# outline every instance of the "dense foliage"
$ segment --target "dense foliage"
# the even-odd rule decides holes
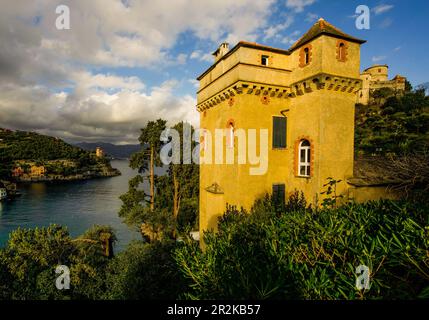
[[[174,260],[174,252],[178,245],[175,241],[165,240],[149,244],[136,241],[130,244],[125,251],[120,253],[111,262],[106,271],[107,290],[103,298],[107,299],[124,300],[165,299],[177,299],[187,286],[187,282],[184,276],[180,272]]]
[[[75,299],[82,300],[89,299],[93,300],[110,299],[120,300],[131,299],[176,299],[186,289],[186,281],[179,271],[175,262],[173,254],[179,244],[174,241],[166,241],[149,244],[137,241],[130,244],[126,250],[114,257],[111,247],[116,240],[115,236],[111,228],[102,226],[95,226],[76,239],[71,238],[66,228],[59,226],[53,225],[47,228],[25,229],[19,229],[11,233],[10,238],[5,248],[0,250],[0,300],[36,300],[57,299],[62,300]],[[56,280],[60,275],[55,272],[58,265],[66,265],[70,271],[70,290],[57,290],[56,285]]]
[[[106,255],[106,238],[112,243],[117,241],[110,227],[96,226],[89,230],[83,235],[75,240],[71,238],[66,228],[55,225],[46,228],[24,229],[18,229],[10,234],[9,240],[5,248],[0,250],[0,270],[2,299],[16,299],[20,300],[37,299],[93,299],[99,297],[103,291],[103,276],[110,259],[109,255]],[[71,290],[58,290],[54,284],[58,275],[55,271],[58,265],[65,265],[70,269],[71,285]]]
[[[282,209],[266,199],[256,203],[250,213],[229,206],[220,221],[218,232],[207,232],[204,236],[205,250],[201,251],[197,245],[190,243],[178,250],[176,259],[182,271],[192,282],[186,293],[187,298],[203,299],[388,299],[428,297],[429,289],[429,232],[428,217],[429,209],[427,205],[402,202],[383,201],[324,208],[319,210],[312,210],[302,205],[292,210]],[[356,290],[356,268],[360,265],[367,265],[371,272],[370,290]]]
[[[424,90],[419,90],[412,92],[408,92],[401,96],[392,96],[388,89],[380,89],[373,93],[374,98],[373,103],[367,106],[361,105],[357,105],[356,109],[355,138],[355,144],[356,152],[361,155],[372,155],[376,154],[380,155],[412,153],[424,150],[429,148],[429,97],[425,96]]]
[[[183,242],[165,240],[148,243],[137,241],[130,244],[126,250],[114,256],[110,246],[116,240],[111,228],[96,226],[74,240],[63,227],[53,225],[47,228],[25,230],[19,229],[12,233],[6,247],[0,250],[0,299],[114,299],[118,300],[191,298],[196,299],[409,299],[429,297],[429,247],[428,204],[419,203],[384,201],[361,204],[349,204],[338,207],[326,206],[317,210],[306,207],[301,197],[296,195],[285,205],[277,203],[268,197],[257,201],[249,213],[230,206],[220,219],[218,232],[208,232],[204,235],[205,247],[203,252],[195,241],[188,239]],[[67,265],[70,269],[71,283],[70,290],[59,290],[54,286],[58,275],[54,271],[57,265]],[[370,290],[356,289],[356,268],[361,264],[370,268]]]

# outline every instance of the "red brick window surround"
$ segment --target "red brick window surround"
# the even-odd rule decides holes
[[[295,141],[295,145],[294,166],[295,176],[300,177],[309,178],[313,177],[314,173],[314,144],[312,140],[307,136],[301,136]]]
[[[337,40],[336,49],[336,56],[337,60],[341,62],[345,62],[347,61],[348,49],[348,44],[346,41],[342,40]]]
[[[300,52],[299,61],[299,65],[301,68],[306,66],[310,64],[312,60],[312,45],[310,44],[307,45],[301,48]]]

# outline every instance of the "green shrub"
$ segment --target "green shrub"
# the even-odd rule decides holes
[[[18,229],[12,232],[5,248],[0,250],[0,299],[28,300],[63,299],[97,299],[105,290],[103,278],[106,266],[110,260],[103,245],[105,244],[103,236],[109,232],[111,241],[115,241],[115,237],[110,227],[96,226],[92,228],[81,237],[76,239],[71,238],[66,228],[58,225],[52,225],[46,228],[24,229]],[[58,290],[55,285],[55,281],[58,276],[55,272],[56,266],[65,265],[70,269],[70,290]]]
[[[337,208],[326,208],[316,211],[302,208],[294,211],[285,211],[280,215],[274,210],[272,204],[261,205],[264,199],[248,213],[230,206],[219,224],[219,233],[209,232],[204,234],[205,248],[204,252],[192,243],[177,250],[176,259],[183,273],[193,282],[184,296],[188,298],[206,299],[409,299],[424,295],[429,285],[428,228],[428,208],[421,204],[402,202],[382,201],[363,204],[350,204]],[[356,268],[360,265],[367,265],[371,271],[370,290],[359,291],[356,287]]]
[[[120,253],[111,263],[106,273],[107,290],[104,298],[108,299],[123,300],[164,299],[174,299],[178,298],[180,293],[185,290],[185,281],[176,264],[173,255],[174,251],[177,247],[177,243],[173,241],[154,242],[149,244],[141,241],[135,241],[129,245],[125,251]]]

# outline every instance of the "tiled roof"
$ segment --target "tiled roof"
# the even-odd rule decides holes
[[[333,36],[338,38],[345,39],[350,41],[359,43],[361,44],[366,42],[366,41],[351,36],[345,33],[323,19],[321,18],[311,27],[309,31],[305,34],[294,44],[292,46],[289,50],[294,50],[323,34]]]
[[[222,57],[216,61],[216,62],[197,78],[197,80],[200,80],[209,72],[221,61],[225,59],[241,47],[245,47],[263,50],[288,55],[290,55],[292,51],[314,39],[323,34],[326,35],[330,35],[339,38],[344,39],[362,44],[366,42],[366,41],[351,36],[343,32],[321,18],[318,22],[311,27],[309,31],[305,34],[288,50],[284,49],[276,48],[259,44],[253,42],[241,41],[230,50]]]

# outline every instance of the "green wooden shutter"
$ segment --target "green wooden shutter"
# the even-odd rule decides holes
[[[277,204],[284,205],[285,203],[285,184],[275,184],[272,186],[273,190],[272,196],[275,203]]]
[[[273,117],[273,148],[286,148],[286,142],[287,122],[287,118],[285,117]]]

